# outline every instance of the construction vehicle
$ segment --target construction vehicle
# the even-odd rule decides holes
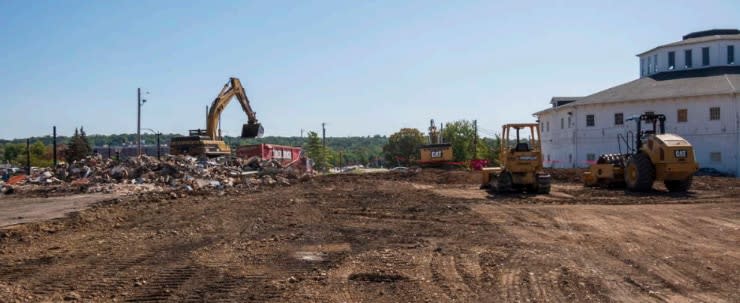
[[[618,187],[625,187],[629,190],[642,192],[651,191],[654,181],[663,181],[667,189],[672,192],[685,192],[690,188],[693,175],[699,168],[695,158],[692,145],[686,140],[678,135],[665,133],[665,123],[666,117],[662,114],[646,113],[639,116],[627,119],[627,121],[636,121],[637,127],[637,137],[631,131],[617,137],[620,152],[616,154],[606,154],[599,157],[596,163],[590,166],[583,176],[585,186]],[[652,129],[643,129],[643,122],[651,125]],[[626,153],[621,152],[622,143],[626,144]]]
[[[182,154],[182,155],[214,157],[231,154],[231,148],[224,142],[219,129],[220,117],[223,111],[233,97],[236,97],[247,116],[248,122],[242,126],[241,138],[252,138],[261,137],[264,131],[262,126],[258,121],[243,87],[238,78],[231,77],[215,99],[207,112],[206,123],[206,130],[198,129],[189,131],[189,136],[176,137],[171,139],[170,146],[170,153],[176,155]]]
[[[419,166],[426,167],[446,167],[460,165],[463,163],[453,162],[454,158],[452,143],[445,143],[441,133],[442,127],[438,130],[433,119],[430,120],[429,135],[429,139],[427,144],[423,145],[419,148],[420,160],[416,161]]]
[[[524,123],[520,124],[507,124],[502,126],[502,133],[499,158],[501,167],[486,167],[481,170],[482,176],[481,188],[492,190],[496,192],[525,191],[531,193],[546,194],[550,193],[551,176],[543,170],[543,161],[541,149],[541,135],[538,123]],[[528,140],[520,137],[522,129],[530,134]],[[515,134],[515,139],[510,137]]]

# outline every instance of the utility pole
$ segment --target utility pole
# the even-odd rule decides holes
[[[141,146],[141,128],[140,130],[141,122],[141,89],[137,87],[137,146],[138,156],[141,156],[142,149]]]
[[[157,159],[160,160],[161,160],[161,152],[160,141],[160,137],[161,133],[157,132],[156,134],[157,148]]]
[[[138,156],[141,156],[142,152],[141,141],[141,108],[143,105],[147,100],[141,98],[141,88],[137,88],[137,144]],[[149,92],[145,92],[146,95]]]
[[[302,145],[303,141],[303,137],[304,129],[300,129],[300,137],[297,141],[295,145],[296,146]]]
[[[477,120],[473,120],[474,133],[473,150],[473,158],[476,159],[477,159],[477,153],[478,135],[478,131]]]
[[[57,147],[56,136],[57,138],[56,130],[56,126],[53,126],[53,143],[52,141],[53,149],[53,153],[52,151],[53,157],[53,167],[55,167],[56,169],[57,163]]]
[[[325,150],[326,146],[326,134],[325,123],[322,122],[322,141],[323,147]]]
[[[26,161],[27,175],[31,176],[31,172],[30,153],[30,139],[27,139],[27,143],[26,150],[27,157]]]

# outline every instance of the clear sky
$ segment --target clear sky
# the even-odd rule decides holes
[[[327,123],[327,136],[390,134],[405,126],[426,130],[430,117],[442,122],[460,119],[477,119],[484,135],[490,135],[504,123],[535,121],[531,114],[548,106],[551,96],[586,95],[639,77],[637,53],[679,39],[686,33],[713,28],[740,28],[740,1],[393,1],[75,1],[30,1],[0,0],[0,139],[47,135],[55,124],[60,134],[69,135],[81,124],[89,134],[136,133],[136,87],[150,92],[144,105],[142,127],[176,133],[205,127],[205,109],[231,75],[241,79],[267,135],[298,136],[301,129],[320,131],[322,121]],[[222,125],[226,135],[238,136],[246,117],[234,100],[224,113]]]

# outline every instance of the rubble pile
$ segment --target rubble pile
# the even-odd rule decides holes
[[[134,157],[121,161],[106,159],[97,154],[69,164],[62,164],[53,169],[49,168],[35,171],[30,176],[15,176],[6,182],[0,181],[0,187],[3,194],[10,194],[21,188],[26,191],[41,190],[52,188],[59,191],[107,192],[132,193],[151,191],[181,190],[188,191],[208,190],[244,186],[248,187],[280,185],[286,186],[312,176],[298,167],[283,167],[279,162],[271,160],[262,160],[257,157],[247,159],[223,157],[211,159],[168,155],[159,160],[155,157],[145,156]]]

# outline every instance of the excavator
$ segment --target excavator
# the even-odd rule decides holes
[[[188,155],[198,157],[204,156],[209,157],[216,157],[231,154],[231,148],[224,142],[219,129],[219,122],[221,114],[230,101],[235,95],[246,115],[247,113],[248,122],[242,126],[241,138],[257,138],[263,135],[264,129],[257,119],[256,114],[251,108],[249,100],[239,79],[232,76],[220,92],[211,105],[207,115],[205,130],[199,129],[189,131],[189,136],[184,136],[172,138],[170,144],[170,153],[174,155]]]
[[[416,163],[423,167],[453,167],[456,165],[460,165],[463,163],[458,163],[452,162],[454,158],[452,144],[443,142],[444,140],[441,130],[438,130],[433,119],[430,120],[429,135],[429,139],[428,144],[423,145],[419,148],[420,156],[420,160]]]

